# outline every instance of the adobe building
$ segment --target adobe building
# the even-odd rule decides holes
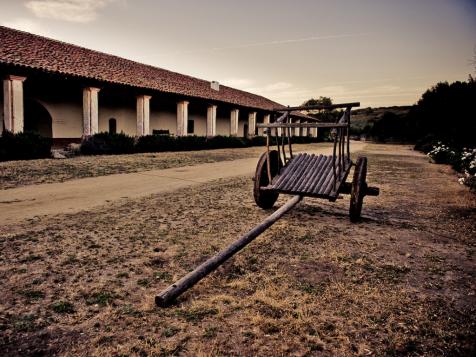
[[[2,109],[0,132],[4,129],[12,132],[35,131],[46,137],[52,137],[56,145],[79,141],[84,137],[100,132],[122,132],[135,136],[154,134],[213,136],[217,135],[247,136],[260,135],[255,124],[274,121],[273,109],[283,106],[264,97],[204,80],[181,74],[32,34],[0,26],[0,75],[3,81],[3,94],[0,98]],[[299,113],[293,113],[294,120],[305,120],[305,116]],[[295,135],[309,135],[303,132],[296,131]]]

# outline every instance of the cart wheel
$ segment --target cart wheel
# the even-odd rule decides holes
[[[367,162],[367,157],[359,157],[356,162],[352,184],[351,192],[350,205],[349,213],[351,222],[356,222],[360,219],[363,202],[364,194],[365,196],[366,184]]]
[[[267,163],[268,155],[266,152],[261,155],[257,165],[256,170],[254,181],[254,186],[253,193],[256,204],[260,207],[264,209],[268,209],[272,207],[278,198],[279,194],[278,192],[267,190],[260,189],[269,185],[270,184],[268,176],[268,167]],[[279,168],[283,166],[278,164],[280,159],[277,150],[269,150],[270,165],[271,177],[273,178],[279,173]]]

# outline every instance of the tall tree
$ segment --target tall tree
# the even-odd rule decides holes
[[[332,110],[306,110],[306,114],[325,122],[334,122],[339,115],[340,115],[340,111]],[[306,101],[301,105],[305,106],[311,106],[316,105],[329,106],[333,104],[332,98],[328,97],[321,96],[317,98],[312,98]]]
[[[312,98],[304,102],[302,105],[305,106],[319,105],[328,106],[333,104],[332,99],[329,97],[320,96],[318,99]]]

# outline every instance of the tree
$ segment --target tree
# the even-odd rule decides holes
[[[316,118],[324,122],[333,122],[340,117],[341,113],[342,112],[334,110],[307,110],[306,113],[308,115]],[[321,96],[316,99],[312,98],[304,102],[301,106],[312,106],[316,105],[329,106],[333,104],[332,98],[328,97]],[[322,129],[321,132],[325,132]]]
[[[436,140],[441,140],[457,148],[467,146],[472,147],[476,146],[476,122],[474,119],[474,98],[476,98],[476,82],[470,79],[466,82],[462,82],[458,81],[450,84],[446,82],[441,82],[424,93],[418,103],[410,110],[409,117],[413,128],[412,132],[415,136],[415,140],[421,140],[427,137],[432,137]]]
[[[316,99],[312,98],[306,101],[301,105],[304,106],[309,106],[318,105],[329,106],[333,104],[332,99],[328,97],[326,97],[320,96],[320,97]]]

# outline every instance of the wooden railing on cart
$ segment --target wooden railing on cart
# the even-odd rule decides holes
[[[292,129],[299,128],[332,128],[331,134],[333,138],[333,165],[334,187],[338,180],[337,173],[343,171],[347,165],[351,164],[350,153],[350,117],[352,107],[356,107],[361,106],[359,102],[336,104],[327,106],[319,105],[281,108],[275,108],[274,112],[280,116],[273,123],[257,124],[257,128],[264,128],[267,138],[267,147],[268,159],[271,142],[271,138],[274,133],[279,159],[279,164],[281,164],[281,157],[284,165],[293,158],[292,143]],[[339,108],[345,108],[340,118],[333,123],[326,122],[322,122],[318,119],[307,115],[304,120],[314,122],[296,123],[291,123],[292,112],[315,111],[338,109]],[[271,182],[270,160],[267,160],[268,167],[267,167],[269,182]],[[285,146],[288,146],[289,160],[286,154]]]

